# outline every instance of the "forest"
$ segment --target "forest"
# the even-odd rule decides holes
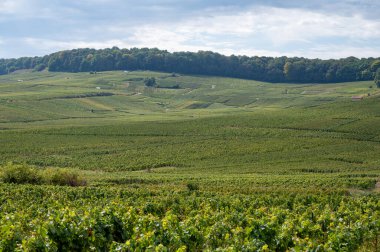
[[[209,51],[187,52],[169,52],[165,50],[143,48],[121,49],[115,47],[101,50],[91,49],[77,49],[57,52],[41,57],[24,57],[16,59],[0,59],[0,74],[6,74],[23,69],[33,69],[38,72],[47,69],[52,72],[78,72],[124,70],[144,70],[168,72],[172,72],[184,74],[205,75],[240,78],[277,83],[331,83],[374,80],[376,84],[380,86],[380,58],[364,58],[360,59],[353,57],[325,60],[294,57],[271,57],[227,56]]]

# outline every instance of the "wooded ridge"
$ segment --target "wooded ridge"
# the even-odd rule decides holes
[[[92,49],[77,49],[58,52],[41,57],[24,57],[16,59],[0,59],[0,74],[6,74],[23,69],[33,69],[38,72],[47,69],[56,72],[77,72],[123,70],[146,70],[170,72],[189,74],[209,75],[240,78],[271,82],[314,83],[344,82],[373,80],[376,76],[380,76],[380,58],[364,58],[360,59],[353,57],[325,60],[294,57],[271,57],[227,56],[209,51],[187,52],[176,52],[172,53],[165,50],[143,48],[121,49],[114,47],[100,50]]]

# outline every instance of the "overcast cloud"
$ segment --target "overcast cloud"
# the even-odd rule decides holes
[[[336,1],[318,0],[303,1],[299,0],[282,1],[278,0],[267,1],[261,0],[255,1],[237,0],[233,1],[219,0],[206,1],[196,0],[179,1],[169,0],[123,0],[0,0],[0,58],[27,56],[40,56],[60,50],[89,47],[90,48],[103,48],[117,46],[121,48],[140,47],[155,47],[172,51],[187,51],[210,50],[228,55],[233,54],[268,56],[298,56],[312,58],[338,58],[350,56],[361,57],[380,57],[380,2],[376,0],[340,0]]]

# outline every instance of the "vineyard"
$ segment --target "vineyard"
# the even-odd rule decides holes
[[[82,188],[21,186],[10,185],[1,187],[2,212],[1,221],[1,247],[3,251],[10,251],[14,249],[33,251],[147,251],[198,251],[202,250],[241,251],[286,251],[289,247],[298,250],[313,250],[354,251],[366,239],[375,238],[380,229],[379,216],[380,207],[377,197],[372,196],[352,197],[339,193],[327,195],[321,194],[305,195],[280,193],[226,194],[216,194],[189,190],[185,187],[178,187],[173,191],[147,190],[143,188]]]
[[[380,107],[378,91],[368,82],[314,85],[302,84],[278,84],[214,77],[188,76],[139,71],[121,72],[81,73],[18,72],[0,77],[0,251],[380,251],[380,158]],[[159,88],[144,87],[143,79],[156,78]],[[361,101],[352,101],[350,97],[367,94]]]

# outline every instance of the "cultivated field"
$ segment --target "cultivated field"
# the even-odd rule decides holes
[[[52,185],[44,182],[29,184],[0,183],[0,251],[24,250],[33,251],[216,251],[332,251],[379,250],[378,237],[380,230],[380,157],[380,93],[371,82],[358,82],[334,84],[277,84],[227,78],[181,75],[142,71],[118,72],[82,73],[21,72],[0,76],[0,164],[2,173],[19,165],[39,171],[63,169],[75,173],[86,181],[86,185],[75,187]],[[145,88],[143,79],[154,76],[159,88]],[[360,101],[352,101],[351,96],[363,96]]]

